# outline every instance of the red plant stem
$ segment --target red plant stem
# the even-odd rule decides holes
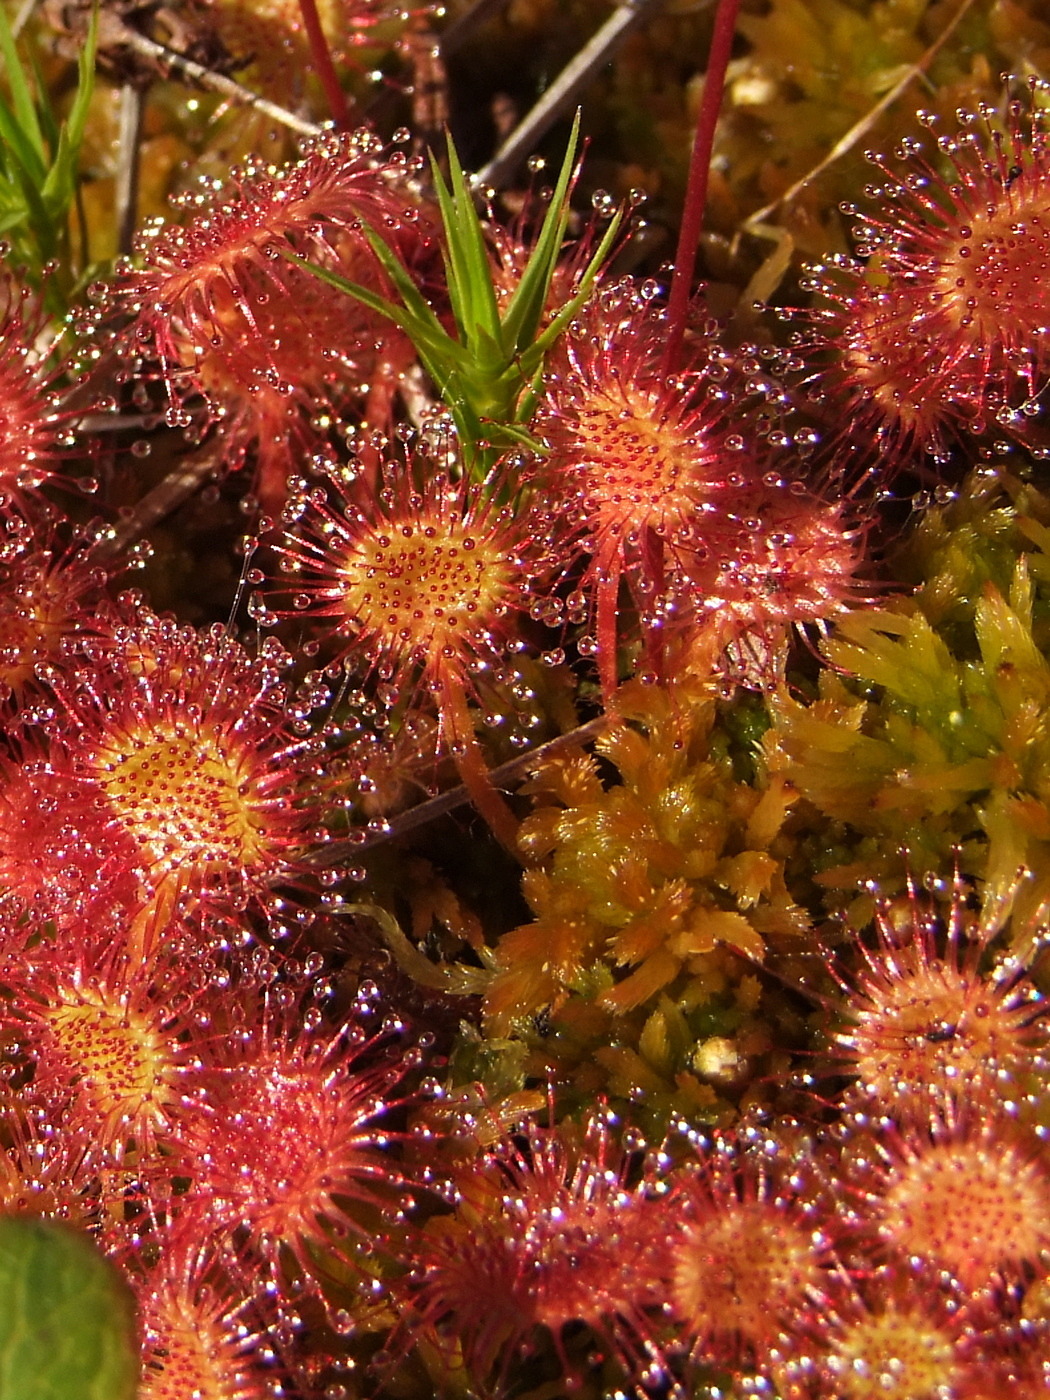
[[[614,693],[617,687],[617,608],[621,575],[619,559],[614,549],[607,544],[596,557],[597,575],[595,641],[600,683],[603,701],[607,710],[612,706]]]
[[[642,545],[645,558],[645,572],[653,582],[653,600],[663,600],[666,580],[664,541],[655,529],[648,525],[644,532]],[[648,668],[654,673],[658,684],[665,684],[665,635],[662,624],[648,628],[646,634],[646,656]]]
[[[517,835],[519,822],[504,799],[494,786],[474,729],[462,686],[446,679],[443,690],[441,710],[452,746],[452,755],[460,777],[475,807],[506,850],[518,860]]]
[[[668,305],[668,333],[665,362],[669,372],[673,370],[681,350],[693,280],[698,246],[706,205],[710,167],[715,133],[722,104],[727,66],[731,55],[740,0],[719,0],[691,157],[684,211],[676,252]]]
[[[351,124],[348,102],[341,86],[321,24],[315,0],[298,0],[299,5],[315,66],[327,99],[332,118],[337,128],[341,130],[348,130]]]

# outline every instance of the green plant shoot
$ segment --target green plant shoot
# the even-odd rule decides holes
[[[78,88],[67,119],[60,124],[52,102],[32,63],[25,62],[19,55],[6,11],[0,6],[0,48],[6,79],[6,93],[0,93],[0,235],[10,240],[15,259],[26,267],[32,279],[38,281],[46,264],[53,261],[59,264],[46,285],[51,309],[64,312],[78,282],[88,269],[71,257],[69,232],[70,214],[77,197],[79,155],[93,92],[97,35],[97,11],[93,13],[85,43],[78,60]]]
[[[623,221],[617,212],[578,279],[574,294],[544,326],[544,310],[570,218],[569,198],[575,174],[579,132],[578,114],[561,169],[537,239],[512,296],[501,313],[481,219],[452,141],[448,139],[449,177],[447,183],[432,156],[432,174],[445,236],[444,260],[455,333],[450,334],[396,255],[373,228],[365,234],[400,297],[400,305],[329,270],[290,255],[317,275],[396,323],[410,339],[456,425],[467,471],[483,477],[497,456],[516,444],[538,448],[526,430],[535,405],[533,389],[549,350],[589,296]]]

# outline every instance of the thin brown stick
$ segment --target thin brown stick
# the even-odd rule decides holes
[[[385,830],[368,835],[363,841],[334,840],[312,855],[312,864],[321,867],[333,867],[347,860],[352,860],[376,847],[430,823],[471,802],[471,797],[465,785],[459,785],[419,804],[393,818]],[[610,723],[610,716],[602,715],[582,725],[502,764],[489,774],[492,785],[505,790],[527,774],[531,767],[565,748],[588,743],[598,737]]]
[[[250,106],[297,133],[307,136],[319,136],[324,128],[318,124],[310,122],[256,94],[231,78],[218,73],[122,24],[119,31],[121,43],[156,62],[179,72],[239,105]]]
[[[131,252],[134,235],[138,225],[138,202],[141,142],[144,105],[144,94],[137,84],[129,82],[123,85],[120,93],[118,155],[115,188],[115,199],[119,253],[126,254]]]
[[[481,187],[502,188],[516,169],[534,149],[535,145],[560,116],[571,109],[579,95],[626,37],[655,5],[659,0],[624,0],[614,10],[594,36],[565,67],[488,163],[475,177]]]
[[[191,457],[179,467],[171,472],[139,501],[115,528],[104,544],[104,549],[115,554],[139,538],[193,495],[218,469],[222,461],[222,449],[215,446],[210,446],[195,457]]]
[[[138,428],[148,432],[157,428],[163,421],[163,412],[155,411],[149,413],[123,414],[117,411],[86,413],[76,420],[76,427],[80,433],[93,435],[111,433],[124,432]]]

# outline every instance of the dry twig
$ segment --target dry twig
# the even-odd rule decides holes
[[[476,179],[481,186],[500,189],[558,118],[573,107],[579,95],[624,39],[656,4],[659,0],[623,0],[591,39],[567,65],[506,140],[492,159],[477,175]]]
[[[316,852],[312,863],[322,867],[332,867],[356,858],[378,846],[428,824],[470,802],[470,796],[465,785],[459,785],[421,803],[394,817],[384,830],[372,833],[359,841],[337,840],[330,842]],[[589,743],[600,735],[610,722],[610,716],[602,715],[574,729],[509,760],[492,771],[490,777],[495,786],[507,790],[526,775],[534,765],[569,747]]]

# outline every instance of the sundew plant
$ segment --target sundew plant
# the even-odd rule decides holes
[[[1037,0],[731,0],[681,7],[477,3],[397,9],[380,0],[180,0],[160,7],[26,5],[0,12],[0,1388],[18,1400],[982,1400],[1050,1394],[1050,428],[1050,27]]]

